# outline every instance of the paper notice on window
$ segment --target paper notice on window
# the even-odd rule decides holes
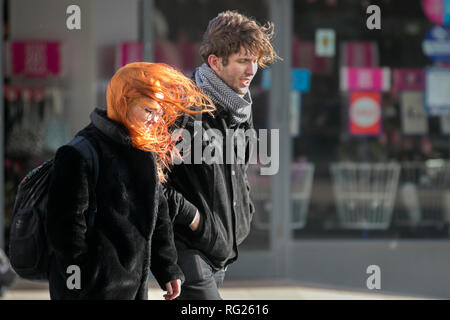
[[[315,52],[318,57],[335,57],[335,47],[336,37],[334,29],[317,29],[315,36]]]
[[[403,91],[400,96],[400,101],[402,124],[402,130],[405,135],[423,135],[428,133],[428,120],[423,101],[424,96],[422,91]]]
[[[426,90],[425,103],[427,108],[430,115],[450,115],[450,69],[442,68],[428,68],[426,75]]]

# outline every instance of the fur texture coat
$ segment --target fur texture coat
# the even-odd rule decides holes
[[[142,151],[133,147],[126,129],[121,125],[107,118],[105,110],[96,109],[91,115],[91,123],[78,133],[90,141],[97,152],[99,159],[99,171],[97,183],[92,177],[85,159],[71,146],[64,146],[58,149],[54,162],[54,169],[49,187],[47,230],[50,245],[54,252],[49,274],[50,295],[52,299],[147,299],[148,279],[150,269],[163,290],[167,281],[185,278],[178,266],[167,202],[161,190],[156,171],[156,164],[152,153]],[[75,287],[74,269],[69,269],[71,265],[79,266],[80,276],[80,288]],[[94,222],[91,226],[87,221],[94,213]]]

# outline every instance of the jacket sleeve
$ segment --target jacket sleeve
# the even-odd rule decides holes
[[[70,146],[64,146],[59,148],[55,156],[53,166],[53,170],[49,186],[48,197],[47,218],[46,220],[49,243],[55,252],[57,257],[65,264],[74,264],[81,265],[87,253],[86,233],[87,229],[86,217],[88,210],[89,202],[88,168],[86,162],[78,151],[74,148]]]
[[[159,203],[155,228],[151,242],[151,270],[161,288],[165,291],[165,284],[172,280],[180,279],[184,281],[184,275],[177,264],[177,252],[175,246],[172,225],[168,212],[168,206],[167,201],[161,189],[160,188],[159,197]]]
[[[194,205],[189,201],[173,186],[171,182],[172,178],[171,171],[167,172],[168,181],[162,185],[163,187],[164,194],[167,200],[169,212],[170,217],[173,223],[189,226],[193,220],[198,210],[195,205]],[[185,117],[180,117],[178,121],[180,121],[179,126],[190,133],[191,139],[193,134],[193,128],[192,119],[185,115]],[[192,140],[190,142],[192,145]]]
[[[205,202],[198,198],[192,197],[195,192],[195,186],[188,181],[195,180],[196,170],[195,166],[202,166],[202,165],[183,162],[173,166],[167,176],[167,181],[164,185],[164,192],[167,198],[170,216],[175,230],[181,238],[188,239],[194,247],[200,250],[207,250],[208,246],[214,241],[213,224],[214,225],[212,208]],[[190,139],[187,149],[190,154],[191,160],[195,158],[194,138],[196,129],[193,122],[190,121],[183,127],[190,132]],[[192,231],[189,227],[193,220],[197,211],[200,213],[200,221],[197,230]]]
[[[178,223],[186,226],[190,225],[194,218],[197,211],[197,208],[190,202],[180,193],[174,188],[172,187],[170,180],[164,184],[163,187],[164,194],[167,200],[169,215],[172,223]]]

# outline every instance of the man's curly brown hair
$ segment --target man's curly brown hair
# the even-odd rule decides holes
[[[235,11],[226,11],[221,13],[210,21],[204,34],[202,42],[199,49],[200,54],[205,63],[208,63],[208,59],[209,55],[213,54],[222,59],[224,65],[228,65],[228,58],[231,54],[238,53],[243,48],[248,52],[258,57],[258,67],[264,67],[268,64],[273,63],[278,57],[271,43],[271,40],[274,34],[274,24],[269,22],[262,26],[258,22]]]

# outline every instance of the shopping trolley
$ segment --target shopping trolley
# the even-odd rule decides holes
[[[292,220],[291,227],[294,229],[303,229],[306,225],[311,193],[314,171],[315,167],[313,163],[308,163],[297,163],[293,164],[292,169],[291,187],[292,201]]]
[[[292,165],[291,191],[292,197],[292,208],[291,229],[302,229],[306,224],[312,186],[314,171],[314,163],[296,163]],[[250,165],[247,173],[251,189],[250,195],[255,208],[255,214],[253,220],[255,228],[267,231],[270,227],[270,221],[273,210],[271,198],[271,176],[265,176],[260,174],[260,165]]]
[[[331,164],[331,171],[333,182],[333,186],[340,224],[342,228],[353,229],[387,229],[390,225],[392,218],[394,203],[399,179],[400,167],[399,163],[367,163],[341,162]]]
[[[398,208],[395,219],[395,223],[399,225],[416,226],[441,226],[450,220],[450,161],[438,160],[429,160],[424,162],[403,162],[401,172],[398,202]]]

